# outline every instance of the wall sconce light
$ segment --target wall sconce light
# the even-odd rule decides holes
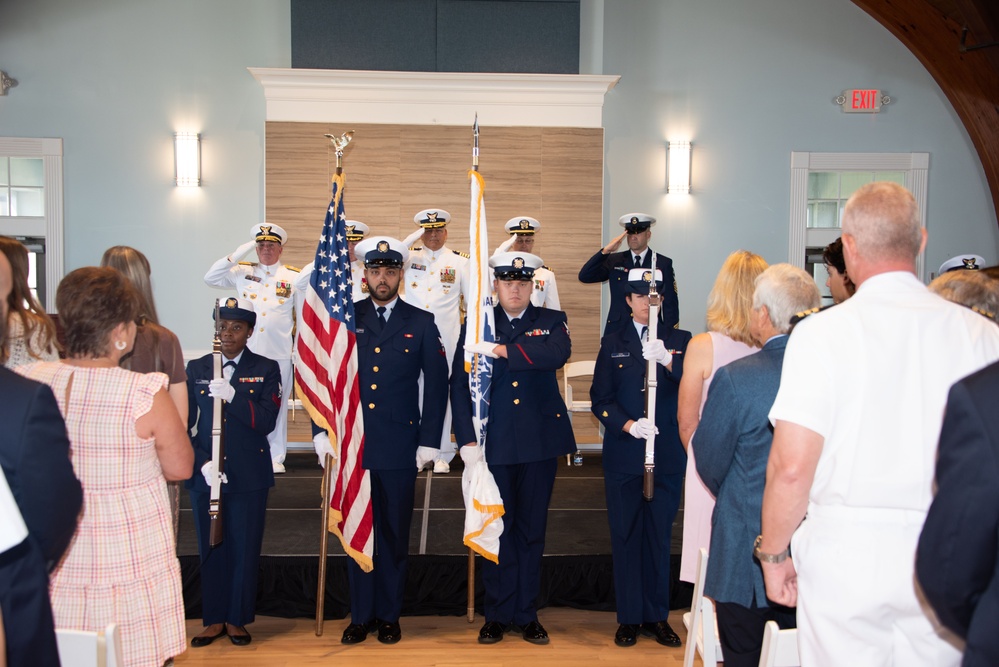
[[[200,187],[201,173],[200,148],[200,134],[194,133],[175,133],[175,182],[178,187]]]
[[[0,70],[0,96],[7,96],[8,89],[17,85],[17,81],[9,76],[6,72]]]
[[[689,194],[690,188],[691,145],[689,141],[669,141],[668,146],[667,187],[667,194]]]

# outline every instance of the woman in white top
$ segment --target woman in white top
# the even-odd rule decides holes
[[[7,334],[0,349],[0,358],[7,369],[38,361],[53,361],[58,359],[59,346],[57,341],[55,325],[28,286],[29,260],[27,248],[15,239],[0,235],[0,249],[11,264],[13,284],[7,301],[8,309]]]

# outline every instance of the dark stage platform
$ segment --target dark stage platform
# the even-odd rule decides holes
[[[560,463],[549,512],[539,606],[556,605],[595,610],[614,610],[614,601],[609,538],[600,454],[586,453],[581,467]],[[278,475],[268,499],[257,608],[259,614],[289,617],[314,616],[321,529],[321,472],[313,452],[289,452],[285,475]],[[467,611],[467,550],[462,543],[464,512],[460,487],[462,463],[456,456],[449,474],[420,473],[416,483],[415,506],[410,542],[410,563],[403,613],[407,615],[435,614],[462,615]],[[178,550],[184,578],[184,593],[188,618],[200,618],[201,606],[197,548],[186,490],[182,494]],[[330,535],[325,602],[325,618],[343,618],[350,612],[345,557],[337,537]],[[674,523],[671,566],[672,608],[690,606],[690,585],[677,586],[682,508]],[[477,610],[481,612],[482,583],[477,583]]]

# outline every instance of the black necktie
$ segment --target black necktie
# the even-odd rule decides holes
[[[642,266],[642,262],[641,255],[636,254],[634,257],[634,268],[639,268]]]
[[[229,360],[224,363],[223,368],[234,367],[236,366],[236,362],[233,360]]]
[[[520,318],[515,318],[510,320],[510,322],[511,328],[515,328]]]
[[[648,328],[647,326],[643,326],[642,330],[641,337],[642,342],[647,342]]]
[[[378,320],[380,325],[383,330],[386,325],[387,321],[385,317],[386,307],[384,306],[380,306],[375,309],[378,315]]]

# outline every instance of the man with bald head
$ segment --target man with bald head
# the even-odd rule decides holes
[[[947,393],[952,383],[999,358],[999,327],[973,312],[930,293],[916,276],[916,259],[927,241],[913,196],[897,183],[875,182],[860,188],[847,202],[843,217],[843,248],[847,271],[858,289],[851,299],[801,321],[787,343],[779,391],[769,415],[774,431],[762,508],[762,530],[753,551],[762,568],[768,599],[797,609],[799,651],[802,665],[957,665],[961,654],[938,635],[935,623],[921,605],[914,586],[914,551],[932,497],[934,464]]]

